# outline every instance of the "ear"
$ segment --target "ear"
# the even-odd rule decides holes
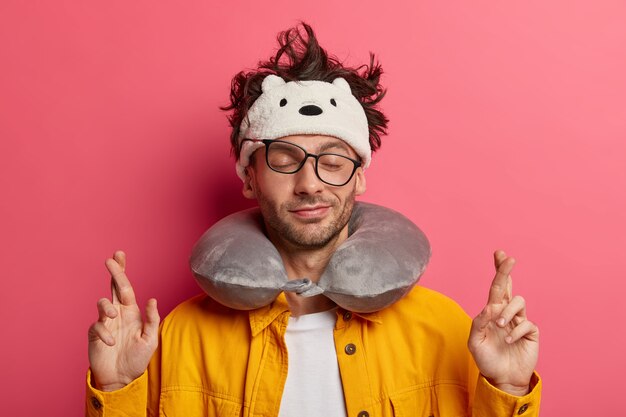
[[[244,170],[245,177],[243,186],[242,191],[243,196],[248,199],[256,199],[256,192],[254,187],[252,175],[254,175],[253,170],[249,164]]]
[[[284,80],[281,77],[271,74],[267,76],[263,79],[262,86],[262,92],[265,93],[269,92],[272,89],[280,86],[286,84]]]
[[[343,78],[339,77],[339,78],[334,79],[332,83],[334,86],[338,87],[343,90],[344,90],[349,93],[351,93],[351,89],[349,83]]]
[[[359,196],[365,193],[366,189],[366,181],[364,172],[362,168],[357,168],[357,170],[355,173],[356,180],[355,189],[355,196]]]

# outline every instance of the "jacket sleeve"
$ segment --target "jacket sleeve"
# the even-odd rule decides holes
[[[101,417],[105,415],[108,417],[145,417],[147,408],[148,376],[148,371],[125,387],[118,390],[109,392],[101,391],[93,387],[91,375],[91,369],[87,374],[87,388],[85,410],[86,417]]]
[[[472,417],[537,417],[539,414],[542,384],[539,375],[535,372],[531,378],[530,391],[527,395],[519,397],[511,395],[496,388],[489,383],[485,377],[479,375],[472,406]]]

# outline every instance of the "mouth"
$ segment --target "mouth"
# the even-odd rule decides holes
[[[295,208],[288,211],[292,213],[298,217],[304,219],[312,219],[321,218],[325,216],[330,210],[330,205],[316,205],[312,206],[304,206]]]

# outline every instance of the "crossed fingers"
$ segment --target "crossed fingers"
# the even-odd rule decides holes
[[[504,338],[507,343],[513,343],[526,336],[537,332],[536,325],[527,319],[526,312],[526,303],[523,297],[519,296],[512,296],[512,279],[510,274],[515,263],[515,259],[508,257],[503,251],[499,250],[494,253],[494,264],[496,268],[496,274],[492,283],[489,294],[488,305],[493,305],[504,306],[496,320],[496,325],[502,328],[509,326],[510,330],[509,334]]]
[[[109,258],[104,262],[111,276],[111,288],[113,304],[121,304],[127,306],[131,306],[136,304],[136,301],[134,291],[128,278],[125,273],[126,259],[124,252],[120,251],[116,251],[113,259]]]
[[[115,338],[106,324],[109,319],[115,319],[119,314],[117,306],[121,305],[126,306],[136,305],[135,295],[129,280],[125,273],[126,259],[124,252],[118,250],[112,258],[106,259],[105,264],[111,276],[111,300],[104,298],[99,299],[97,303],[98,317],[98,321],[91,326],[90,335],[96,336],[109,346],[115,345]]]

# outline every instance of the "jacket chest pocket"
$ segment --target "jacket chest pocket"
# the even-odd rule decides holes
[[[160,399],[159,416],[166,417],[237,417],[241,416],[242,409],[241,404],[234,401],[205,393],[201,390],[185,389],[171,390],[161,393]]]
[[[393,410],[394,417],[464,417],[469,416],[469,400],[467,392],[465,388],[461,386],[453,384],[437,384],[433,386],[417,388],[399,393],[390,396]]]

